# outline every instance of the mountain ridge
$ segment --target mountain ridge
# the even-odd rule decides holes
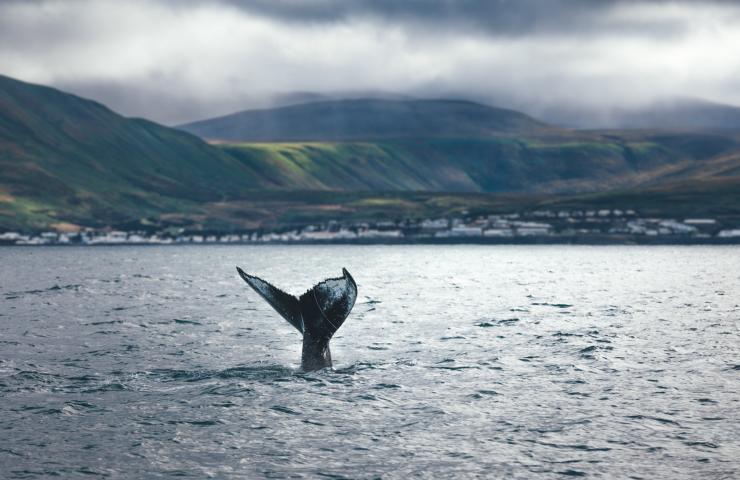
[[[6,199],[17,200],[0,202],[0,217],[11,223],[23,223],[37,217],[48,219],[65,212],[67,222],[88,221],[97,217],[110,219],[145,213],[160,213],[182,202],[211,201],[235,196],[249,186],[255,174],[237,160],[189,133],[161,126],[148,120],[122,117],[101,104],[48,87],[31,84],[3,76],[0,80],[0,194]]]
[[[466,136],[486,136],[494,134],[531,132],[553,128],[518,111],[488,106],[467,100],[447,99],[426,99],[398,100],[367,98],[357,99],[329,100],[296,104],[270,109],[245,110],[223,116],[182,125],[175,127],[207,139],[230,141],[344,141],[437,136],[445,137]]]
[[[740,131],[740,107],[693,97],[671,97],[652,101],[640,106],[617,106],[609,107],[561,105],[543,109],[533,109],[538,117],[563,128],[590,129],[656,129],[673,130]]]
[[[462,92],[449,92],[445,94],[415,95],[386,91],[348,91],[326,92],[297,91],[275,94],[269,99],[258,102],[240,110],[223,115],[179,124],[188,125],[229,116],[245,111],[268,110],[313,103],[368,99],[409,101],[418,100],[460,100],[478,104],[496,109],[509,110],[521,113],[557,128],[566,129],[626,129],[700,130],[740,131],[740,106],[689,96],[671,96],[661,97],[639,104],[585,104],[557,102],[545,105],[512,100],[508,98],[494,98]]]
[[[274,220],[276,211],[296,210],[283,218],[302,218],[296,212],[306,209],[312,215],[342,214],[344,206],[316,202],[332,196],[361,206],[367,214],[381,204],[388,206],[384,215],[417,198],[431,199],[427,212],[449,195],[487,205],[480,197],[491,194],[544,195],[656,187],[671,181],[682,185],[697,178],[710,184],[717,178],[737,177],[740,160],[740,137],[713,133],[650,131],[571,131],[553,128],[519,113],[509,117],[517,129],[507,132],[474,126],[477,116],[471,115],[462,130],[419,130],[420,121],[403,136],[349,141],[208,144],[196,136],[142,119],[124,117],[98,103],[51,88],[0,77],[0,229],[78,228],[154,222],[203,228],[230,228]],[[471,114],[470,102],[430,102],[422,106],[435,105],[448,111],[451,106]],[[473,105],[473,111],[488,115],[492,110]],[[397,199],[391,204],[382,199],[387,193]],[[435,125],[448,128],[449,119]]]

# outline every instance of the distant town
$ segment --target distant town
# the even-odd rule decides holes
[[[158,232],[103,230],[85,230],[74,233],[43,232],[31,234],[10,231],[0,234],[0,245],[110,245],[133,244],[243,244],[344,243],[601,243],[740,243],[740,223],[733,225],[711,218],[645,218],[632,209],[604,209],[600,210],[547,210],[483,216],[466,216],[417,220],[346,223],[331,221],[324,224],[306,225],[298,228],[221,233],[190,232],[184,229],[168,229]]]

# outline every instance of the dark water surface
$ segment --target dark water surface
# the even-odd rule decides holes
[[[0,478],[80,477],[149,478],[165,477],[214,478],[459,478],[463,477],[558,478],[569,476],[616,478],[740,478],[740,248],[735,247],[279,246],[207,246],[193,247],[0,248]],[[331,344],[336,371],[300,373],[300,335],[237,277],[236,264],[297,294],[346,266],[358,282],[359,294],[356,307]]]

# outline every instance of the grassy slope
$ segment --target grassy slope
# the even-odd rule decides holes
[[[150,215],[179,208],[192,209],[195,204],[238,195],[245,187],[256,186],[254,173],[242,163],[190,134],[161,126],[145,120],[125,118],[96,103],[49,88],[25,83],[0,76],[0,224],[6,228],[41,226],[61,221],[90,225]]]
[[[549,201],[561,201],[563,197],[544,194],[575,189],[592,192],[602,186],[613,188],[655,183],[664,177],[672,180],[696,176],[695,170],[710,171],[699,166],[724,165],[717,159],[700,163],[687,154],[645,139],[606,143],[579,138],[556,141],[549,139],[498,138],[466,140],[424,140],[401,142],[336,144],[322,143],[296,144],[254,144],[222,147],[240,162],[264,188],[245,190],[232,200],[201,202],[150,193],[118,197],[116,215],[101,210],[79,213],[79,217],[49,211],[51,217],[82,224],[88,214],[112,223],[121,223],[143,217],[165,220],[161,223],[220,229],[251,228],[261,225],[285,225],[333,219],[390,219],[431,216],[467,211],[491,212],[523,208]],[[575,201],[575,205],[606,205],[612,200],[624,208],[660,208],[669,211],[681,197],[660,189],[650,194],[622,193],[611,196],[588,195]],[[718,207],[709,191],[700,189],[690,196],[691,201],[676,204],[698,209]],[[16,216],[24,224],[44,207],[25,200],[13,204],[22,209]],[[530,192],[526,195],[478,195],[482,190]],[[458,193],[422,193],[417,191],[445,191]]]
[[[734,138],[706,133],[626,132],[598,133],[532,137],[504,137],[484,139],[432,139],[343,144],[322,143],[256,144],[221,145],[251,167],[266,174],[281,191],[252,192],[240,201],[211,203],[206,206],[211,224],[222,228],[253,228],[259,226],[284,226],[331,220],[363,220],[422,218],[446,215],[499,213],[547,208],[554,209],[635,208],[645,215],[682,217],[701,216],[740,219],[740,158]],[[410,185],[422,185],[417,190],[445,190],[449,193],[409,192]],[[598,193],[600,185],[606,188],[602,193],[562,194],[575,189]]]
[[[331,220],[395,220],[446,215],[499,213],[547,208],[560,209],[633,208],[645,215],[677,217],[708,216],[740,220],[740,155],[720,153],[734,145],[724,137],[705,134],[669,135],[664,132],[608,132],[609,142],[591,136],[567,138],[514,138],[478,140],[466,144],[460,140],[411,142],[339,144],[249,144],[222,146],[253,167],[267,173],[280,190],[251,192],[240,201],[211,203],[205,206],[211,226],[219,228],[254,228],[260,226],[284,226]],[[512,158],[510,169],[504,177],[513,183],[502,185],[515,190],[516,181],[527,180],[530,188],[538,181],[542,191],[481,193],[469,188],[456,192],[409,192],[397,187],[397,183],[416,181],[422,171],[427,181],[435,178],[442,183],[450,178],[463,178],[469,183],[457,182],[454,186],[470,186],[473,179],[497,181],[502,171],[493,169],[489,175],[477,161],[483,148],[506,153],[497,161],[504,164]],[[598,178],[611,189],[597,193],[569,194],[551,193],[564,185],[564,179],[551,180],[553,165],[561,165],[560,176],[570,168],[576,173],[586,171],[578,184],[593,193]],[[381,172],[394,162],[402,163],[404,168],[391,168],[395,175],[387,176],[367,171],[373,169]],[[453,170],[436,177],[432,174],[441,171],[440,162]],[[373,179],[363,183],[347,183],[345,179]],[[439,158],[439,151],[449,152],[447,163]],[[514,174],[523,163],[529,170]],[[352,157],[368,155],[364,162]],[[366,191],[373,187],[385,192]]]
[[[279,192],[269,191],[253,192],[245,198],[231,202],[217,202],[204,205],[209,223],[203,226],[220,230],[285,227],[332,220],[349,221],[369,221],[415,219],[466,214],[477,215],[546,209],[559,210],[614,208],[635,209],[645,216],[682,218],[707,216],[727,220],[733,225],[740,221],[740,177],[678,182],[650,188],[617,190],[612,192],[571,195],[500,193],[496,194],[415,192],[356,192],[302,191]],[[184,226],[198,226],[187,217],[172,219]]]
[[[124,118],[96,103],[49,88],[24,83],[0,76],[0,229],[40,229],[71,226],[135,225],[144,217],[164,225],[173,224],[219,228],[250,227],[265,223],[282,224],[333,218],[396,218],[406,216],[430,216],[463,210],[514,208],[555,197],[543,194],[660,185],[667,180],[675,183],[666,190],[643,195],[624,193],[620,196],[670,208],[671,203],[653,199],[680,198],[676,188],[695,192],[687,197],[692,202],[718,206],[710,194],[717,178],[740,173],[740,142],[731,136],[680,132],[575,132],[541,129],[524,133],[502,133],[473,136],[462,135],[394,138],[360,142],[329,143],[325,142],[221,145],[218,149],[189,134],[142,120]],[[531,195],[477,195],[473,192],[527,192]],[[732,201],[736,185],[723,185],[725,201]],[[702,187],[694,188],[685,181],[700,178]],[[592,196],[588,202],[600,202],[602,197]],[[412,193],[421,191],[458,193]]]
[[[697,169],[713,156],[739,148],[734,139],[719,135],[695,134],[670,135],[665,133],[636,135],[632,133],[626,135],[566,132],[557,134],[520,136],[502,135],[483,138],[420,138],[348,143],[258,143],[220,144],[222,148],[252,170],[261,172],[264,183],[276,188],[308,190],[383,191],[513,192],[578,192],[657,183],[663,178],[691,168]]]

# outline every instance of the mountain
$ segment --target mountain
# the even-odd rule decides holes
[[[353,99],[297,104],[274,109],[248,110],[225,116],[182,125],[177,127],[206,139],[243,142],[288,141],[342,141],[421,137],[482,137],[505,133],[526,133],[546,129],[547,125],[519,112],[491,107],[472,102],[457,100],[415,100]]]
[[[740,131],[740,107],[712,102],[700,99],[679,97],[659,100],[639,107],[580,107],[569,105],[560,105],[537,111],[539,117],[553,124],[566,128],[576,128],[599,129],[607,128],[618,129],[639,129]]]
[[[324,93],[308,91],[292,91],[274,94],[269,99],[269,108],[276,108],[300,104],[323,102],[342,100],[365,99],[394,100],[413,100],[418,98],[408,95],[394,92],[379,90],[353,90],[341,91],[342,90],[328,93]],[[261,106],[249,107],[249,110],[266,107]]]
[[[0,76],[0,223],[21,225],[53,222],[54,217],[70,223],[95,224],[96,219],[107,222],[170,210],[181,202],[199,202],[232,197],[253,184],[254,174],[245,165],[224,152],[185,132],[161,126],[146,120],[124,118],[98,103],[53,89]]]
[[[132,229],[149,225],[218,229],[253,228],[265,224],[335,217],[442,213],[447,211],[524,205],[548,195],[663,188],[670,183],[671,200],[694,182],[702,182],[697,199],[721,183],[730,197],[735,184],[722,181],[740,176],[740,134],[676,131],[571,131],[549,127],[523,114],[460,101],[352,100],[314,103],[265,111],[258,115],[282,119],[279,130],[287,135],[316,135],[308,141],[207,143],[194,135],[140,119],[122,117],[98,103],[53,89],[0,76],[0,230],[68,229],[110,226]],[[511,194],[520,195],[514,205]]]

